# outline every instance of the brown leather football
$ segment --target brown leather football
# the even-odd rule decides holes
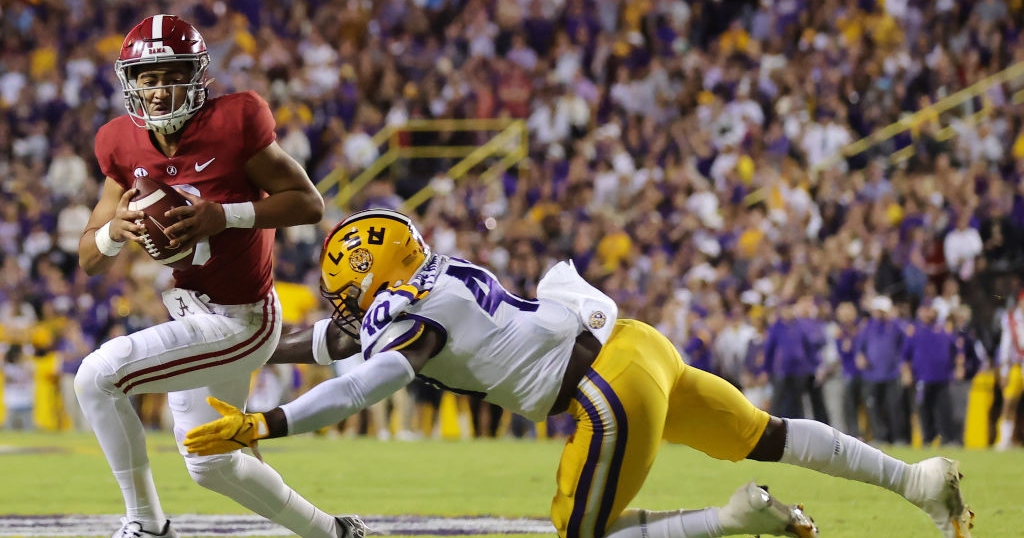
[[[166,212],[174,208],[189,205],[189,201],[174,188],[146,177],[138,177],[133,185],[138,191],[129,201],[129,210],[139,210],[145,213],[145,217],[136,222],[145,226],[142,245],[148,254],[159,263],[179,269],[185,269],[192,266],[194,251],[193,245],[189,244],[175,248],[170,247],[171,238],[167,236],[164,230],[176,221],[172,218],[165,216]]]

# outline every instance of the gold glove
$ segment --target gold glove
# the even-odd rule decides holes
[[[242,413],[237,407],[209,395],[206,399],[210,406],[219,412],[223,417],[194,428],[187,433],[184,444],[189,453],[203,456],[228,453],[248,446],[258,455],[256,443],[259,439],[266,438],[269,434],[269,429],[263,413]]]

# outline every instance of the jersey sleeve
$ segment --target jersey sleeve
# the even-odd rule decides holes
[[[266,101],[252,90],[244,93],[246,98],[243,106],[246,129],[245,144],[242,151],[242,160],[247,160],[267,147],[276,140],[276,123],[272,113]]]

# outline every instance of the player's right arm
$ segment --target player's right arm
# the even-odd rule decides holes
[[[268,361],[268,364],[317,364],[328,365],[334,361],[341,360],[359,352],[361,347],[356,340],[343,332],[330,318],[319,321],[312,327],[282,335],[277,347]]]
[[[129,241],[136,241],[145,228],[141,225],[135,224],[136,220],[143,218],[143,211],[129,211],[128,204],[136,189],[126,189],[108,176],[104,182],[101,196],[93,210],[79,243],[79,264],[89,276],[106,272],[113,264],[121,248]]]

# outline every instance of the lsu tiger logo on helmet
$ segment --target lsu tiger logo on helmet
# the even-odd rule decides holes
[[[362,318],[377,293],[384,289],[408,282],[425,263],[430,255],[430,250],[409,217],[395,211],[383,209],[372,209],[352,214],[332,230],[325,239],[321,255],[321,293],[335,307],[331,318],[347,334],[358,340]]]

